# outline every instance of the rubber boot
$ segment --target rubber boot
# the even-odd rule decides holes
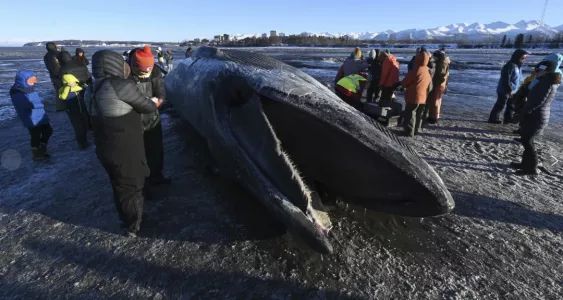
[[[38,146],[37,148],[33,147],[32,148],[32,153],[33,157],[31,158],[35,161],[39,161],[47,159],[43,156],[43,152]]]
[[[43,157],[48,158],[52,156],[48,153],[47,148],[47,144],[45,143],[40,143],[39,149],[43,152],[42,153]]]

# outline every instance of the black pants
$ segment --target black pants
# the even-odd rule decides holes
[[[380,99],[384,100],[388,100],[392,99],[392,96],[394,92],[394,88],[392,87],[380,87],[381,93]]]
[[[407,104],[404,114],[404,129],[406,134],[412,137],[421,129],[423,113],[426,105],[424,104]]]
[[[76,139],[79,145],[84,146],[88,145],[87,134],[90,127],[90,121],[89,116],[83,96],[84,96],[84,92],[81,92],[77,98],[71,100],[67,100],[66,106],[66,110],[74,131]]]
[[[124,227],[134,232],[139,231],[142,218],[144,200],[143,191],[145,178],[143,173],[139,170],[147,167],[140,161],[133,163],[129,162],[125,163],[117,162],[113,162],[99,157],[100,160],[110,179],[113,192],[113,199],[121,221]]]
[[[57,112],[66,110],[65,109],[65,101],[59,98],[58,93],[59,95],[59,90],[62,86],[62,83],[60,79],[51,77],[51,81],[53,85],[55,92],[56,106],[56,110]]]
[[[150,170],[150,178],[159,178],[164,177],[162,173],[164,161],[163,139],[162,132],[162,126],[160,120],[155,127],[147,130],[144,133],[144,138],[145,152],[148,166]]]
[[[378,99],[379,97],[380,90],[379,83],[380,79],[378,78],[373,78],[368,88],[366,98],[367,98],[367,102],[372,102],[374,98],[373,98],[375,94],[375,99]]]
[[[31,147],[35,148],[39,147],[41,143],[47,144],[49,140],[49,139],[52,135],[52,127],[48,124],[43,124],[32,128],[28,128],[31,138]]]
[[[533,171],[537,169],[538,163],[538,157],[537,153],[535,149],[534,141],[537,136],[537,132],[532,133],[523,133],[521,136],[522,140],[521,142],[524,148],[524,151],[522,157],[522,165],[524,170],[529,171]]]
[[[505,107],[506,107],[504,114],[504,122],[511,122],[514,112],[514,107],[512,101],[512,97],[508,94],[498,94],[497,100],[490,114],[489,121],[500,121],[500,115]]]

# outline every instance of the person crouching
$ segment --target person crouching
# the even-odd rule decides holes
[[[16,112],[22,123],[28,129],[31,139],[31,148],[33,159],[37,161],[46,159],[51,156],[47,151],[47,145],[52,133],[52,128],[40,97],[34,89],[37,79],[33,71],[29,70],[21,70],[16,74],[15,83],[11,88],[9,93]]]
[[[150,174],[147,165],[143,140],[143,129],[141,125],[141,113],[153,113],[157,108],[155,99],[145,96],[137,87],[135,82],[130,78],[130,67],[123,59],[121,55],[111,50],[99,50],[92,56],[92,74],[95,79],[92,109],[92,123],[97,156],[107,173],[113,189],[114,202],[127,235],[135,237],[140,228],[144,201],[143,190],[146,177]]]
[[[335,92],[342,100],[355,108],[360,111],[362,111],[363,106],[361,102],[361,99],[364,89],[368,82],[366,73],[362,73],[358,74],[352,74],[342,78],[337,82],[335,88]]]
[[[407,75],[403,81],[395,85],[393,89],[401,85],[406,88],[405,95],[406,106],[404,114],[404,125],[405,135],[412,137],[419,132],[421,128],[425,106],[432,78],[428,65],[430,57],[429,53],[426,51],[421,51],[416,54],[415,63],[414,67]]]
[[[155,97],[158,99],[157,106],[159,108],[165,98],[165,89],[162,74],[159,68],[154,68],[154,57],[149,46],[139,49],[133,49],[129,55],[128,64],[129,62],[132,72],[132,78],[136,83],[139,90],[147,97]],[[170,179],[163,176],[164,155],[162,125],[158,109],[152,113],[141,115],[142,124],[144,129],[144,142],[147,161],[150,171],[150,175],[147,180],[150,185],[170,184]]]

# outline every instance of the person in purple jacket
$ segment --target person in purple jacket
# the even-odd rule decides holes
[[[52,134],[52,128],[40,97],[34,88],[38,78],[32,70],[19,70],[15,78],[15,83],[11,88],[9,93],[16,112],[22,123],[29,131],[31,138],[31,144],[33,160],[45,160],[51,156],[47,151],[47,144]]]

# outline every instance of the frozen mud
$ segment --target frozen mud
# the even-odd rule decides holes
[[[533,177],[517,177],[507,163],[517,160],[523,149],[513,138],[511,126],[484,123],[494,102],[494,90],[501,62],[510,53],[452,52],[453,65],[451,82],[443,106],[443,121],[437,126],[427,127],[420,135],[408,140],[442,177],[455,198],[456,207],[452,214],[443,217],[419,219],[404,218],[368,211],[339,202],[329,212],[334,228],[330,232],[335,254],[322,256],[309,250],[277,224],[252,196],[236,184],[208,171],[207,164],[209,155],[203,143],[171,109],[163,113],[165,173],[173,179],[172,185],[152,188],[152,199],[145,203],[145,217],[140,238],[133,239],[122,236],[108,178],[95,155],[93,146],[83,151],[78,150],[69,120],[65,113],[54,113],[53,94],[41,60],[44,49],[0,53],[1,63],[6,64],[0,73],[0,299],[561,299],[563,292],[563,107],[560,94],[553,105],[551,126],[537,143],[543,166],[552,173]],[[39,93],[44,97],[54,131],[49,147],[53,156],[49,162],[31,162],[28,133],[15,118],[7,93],[16,70],[24,67],[37,70],[40,78]],[[258,49],[299,67],[322,82],[330,82],[348,50],[279,50]],[[408,60],[413,53],[398,53],[399,60]]]
[[[543,163],[553,174],[534,177],[517,177],[506,164],[517,159],[522,150],[506,126],[483,123],[485,110],[457,116],[447,114],[439,126],[427,127],[422,134],[409,141],[437,169],[454,196],[457,206],[450,216],[422,219],[402,218],[368,211],[339,202],[330,212],[334,227],[331,233],[335,250],[333,255],[322,256],[308,250],[273,221],[255,199],[236,184],[206,171],[208,152],[191,129],[170,110],[163,115],[166,174],[174,179],[172,185],[152,189],[152,200],[145,202],[146,217],[140,238],[126,238],[121,233],[108,179],[96,158],[93,146],[85,151],[78,151],[68,119],[64,113],[50,113],[55,132],[50,147],[54,157],[48,162],[32,162],[26,131],[16,122],[0,127],[2,158],[0,202],[0,299],[411,299],[559,299],[563,292],[563,204],[561,127],[551,128],[538,143]]]

